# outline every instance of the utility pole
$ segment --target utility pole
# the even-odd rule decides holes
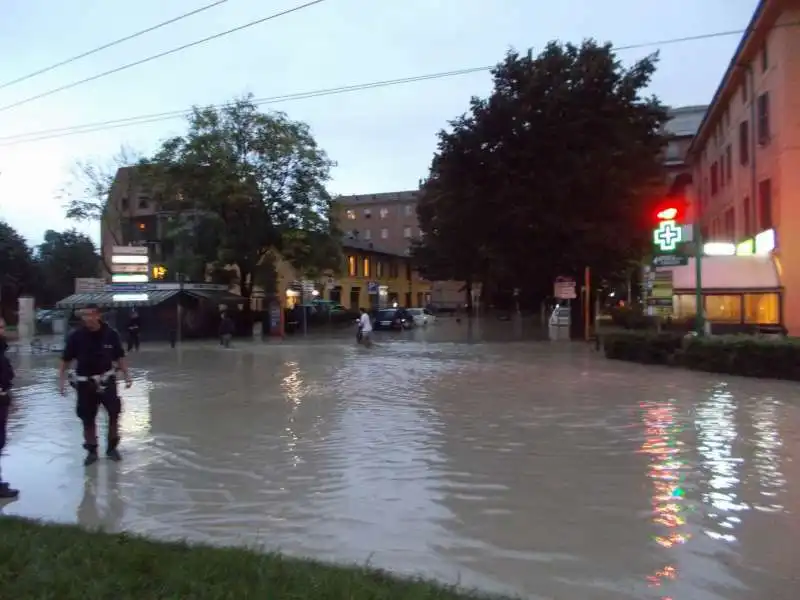
[[[695,270],[696,286],[695,291],[696,313],[696,332],[698,336],[705,336],[704,300],[703,302],[702,271],[703,239],[699,216],[699,213],[695,220],[693,235],[695,240]]]

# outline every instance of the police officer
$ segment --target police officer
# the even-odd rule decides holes
[[[107,458],[117,461],[122,460],[117,447],[120,441],[119,424],[121,401],[117,391],[116,368],[120,369],[125,377],[126,389],[132,385],[125,360],[125,354],[119,334],[102,320],[98,305],[90,304],[82,312],[83,325],[70,334],[64,347],[59,375],[59,387],[61,394],[65,394],[68,370],[72,363],[76,363],[75,375],[71,383],[75,387],[77,394],[76,414],[83,424],[84,444],[87,454],[84,465],[91,465],[98,460],[98,441],[96,419],[100,405],[104,406],[108,415],[108,435],[106,451]]]

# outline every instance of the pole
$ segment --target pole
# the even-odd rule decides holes
[[[303,332],[304,336],[307,335],[307,309],[305,303],[305,283],[301,283],[301,292],[300,296],[301,306],[303,325]]]
[[[585,266],[585,279],[584,286],[585,290],[584,305],[584,327],[585,341],[589,341],[590,337],[590,331],[591,327],[590,322],[591,309],[590,272],[590,266]]]
[[[177,319],[176,326],[176,338],[179,343],[181,341],[182,333],[182,315],[181,306],[183,287],[183,276],[181,273],[177,273],[178,280],[179,284],[179,294],[177,299],[176,310],[176,315]]]
[[[702,268],[703,238],[698,215],[695,221],[694,229],[693,233],[695,241],[695,267],[696,287],[695,291],[696,311],[696,332],[698,336],[704,336],[705,332],[705,327],[704,306],[702,289]]]

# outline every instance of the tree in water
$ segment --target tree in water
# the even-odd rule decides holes
[[[341,265],[341,253],[330,219],[330,197],[326,189],[332,163],[314,139],[306,124],[290,120],[284,113],[261,113],[249,96],[221,108],[195,108],[188,120],[186,134],[166,140],[155,154],[140,162],[141,174],[160,190],[162,209],[176,216],[172,235],[185,254],[199,257],[202,263],[216,268],[234,266],[242,296],[250,298],[255,284],[264,287],[267,293],[275,293],[274,251],[282,252],[304,276]],[[202,237],[192,234],[202,230]],[[193,238],[197,243],[188,245]]]
[[[439,133],[439,146],[421,188],[423,193],[418,210],[423,237],[415,254],[423,272],[441,270],[453,278],[483,282],[483,290],[521,288],[540,297],[549,295],[554,277],[564,275],[579,277],[585,267],[591,267],[596,281],[616,279],[628,272],[631,262],[641,259],[650,237],[645,218],[665,181],[661,157],[664,139],[660,134],[668,113],[658,100],[645,94],[656,66],[657,56],[648,56],[625,68],[609,45],[587,40],[580,45],[551,43],[537,56],[511,51],[493,70],[494,90],[487,99],[472,98],[468,112],[450,124],[450,129]]]

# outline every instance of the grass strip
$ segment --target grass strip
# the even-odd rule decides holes
[[[0,520],[0,597],[18,600],[296,600],[489,600],[489,596],[472,593],[421,579],[405,579],[368,567],[336,565],[237,548],[221,548],[183,543],[156,542],[132,535],[86,531],[75,526],[57,525],[3,516]]]

